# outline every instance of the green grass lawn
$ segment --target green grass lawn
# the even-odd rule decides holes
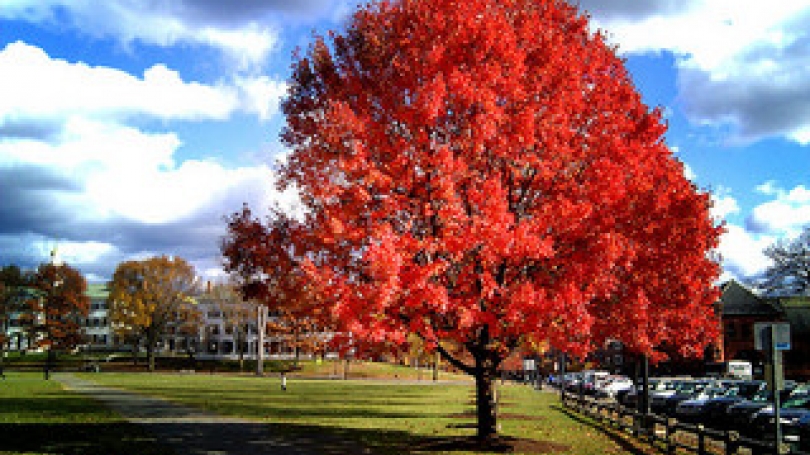
[[[96,402],[83,396],[64,390],[57,381],[44,381],[42,373],[7,372],[5,380],[0,379],[0,455],[38,454],[83,455],[108,455],[131,454],[156,455],[170,453],[144,434],[140,428],[124,421],[117,415],[100,407]]]
[[[330,360],[321,361],[304,360],[298,363],[300,368],[290,373],[291,376],[316,377],[338,377],[342,378],[345,372],[349,379],[356,379],[377,378],[388,379],[421,380],[428,381],[432,380],[433,374],[432,369],[426,368],[418,369],[400,365],[382,362],[358,361],[353,361],[348,364],[348,370],[346,370],[346,362]],[[441,370],[438,374],[439,380],[470,381],[473,379],[469,375],[458,373],[452,373]],[[293,366],[291,361],[268,362],[269,367],[266,371],[278,371]]]
[[[439,454],[467,455],[493,452],[474,449],[468,444],[475,431],[473,384],[435,384],[425,380],[422,384],[356,380],[315,380],[290,378],[286,393],[281,390],[278,376],[260,378],[243,376],[102,373],[81,375],[86,379],[169,399],[187,405],[199,407],[225,415],[239,416],[269,423],[275,434],[285,435],[293,444],[310,444],[321,448],[320,453],[331,455],[359,453],[416,455]],[[617,434],[603,432],[589,420],[568,413],[560,407],[558,395],[534,391],[528,387],[507,385],[498,387],[501,397],[500,432],[516,448],[515,453],[613,454],[641,453],[641,449]]]

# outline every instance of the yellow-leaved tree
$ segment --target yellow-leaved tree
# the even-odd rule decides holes
[[[127,261],[118,265],[110,285],[109,304],[111,321],[117,333],[133,340],[135,347],[142,340],[146,346],[149,372],[155,370],[155,351],[158,340],[171,327],[183,321],[186,313],[194,313],[192,298],[197,281],[194,267],[180,257],[159,256],[140,261]]]

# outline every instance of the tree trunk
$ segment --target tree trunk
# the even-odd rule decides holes
[[[298,369],[300,357],[300,339],[298,330],[295,330],[294,339],[294,367]]]
[[[438,381],[439,377],[439,370],[440,354],[437,350],[434,355],[433,370],[433,380],[434,382]]]
[[[140,340],[141,339],[135,338],[132,342],[132,355],[133,365],[137,367],[138,361],[138,348]]]
[[[7,340],[0,338],[0,373],[0,377],[4,378],[4,361],[6,354],[7,349],[10,345],[10,338]],[[4,324],[3,330],[0,334],[1,338],[6,333],[7,329]]]
[[[49,348],[46,355],[46,359],[44,371],[44,379],[49,381],[51,372],[55,359],[54,351]]]
[[[155,355],[157,340],[157,333],[148,333],[146,338],[147,352],[147,369],[150,373],[155,371]]]
[[[497,405],[493,383],[494,373],[478,367],[475,373],[476,391],[477,425],[477,436],[479,440],[484,441],[492,439],[497,433]]]
[[[240,327],[237,331],[237,346],[239,369],[240,373],[244,371],[244,345],[247,339],[247,329]]]

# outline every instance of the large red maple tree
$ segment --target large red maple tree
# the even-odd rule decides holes
[[[401,344],[414,332],[452,364],[476,378],[479,438],[496,434],[492,382],[502,361],[516,348],[545,340],[557,348],[580,357],[610,338],[621,340],[630,350],[656,357],[661,344],[677,346],[683,354],[699,354],[717,331],[712,306],[718,296],[712,285],[720,270],[711,256],[721,230],[710,217],[710,196],[694,187],[664,141],[665,126],[659,110],[645,107],[623,64],[602,34],[589,31],[588,19],[569,4],[555,0],[404,0],[373,2],[356,10],[343,32],[316,39],[306,54],[296,56],[288,97],[282,105],[288,123],[282,139],[292,151],[282,169],[283,183],[298,188],[309,211],[306,223],[314,239],[304,267],[327,309],[356,340]],[[459,356],[443,348],[446,339],[467,352]]]

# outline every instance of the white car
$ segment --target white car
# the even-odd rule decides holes
[[[615,377],[603,385],[598,392],[597,395],[601,397],[615,398],[619,391],[632,389],[634,385],[633,381],[629,378],[625,377]]]

